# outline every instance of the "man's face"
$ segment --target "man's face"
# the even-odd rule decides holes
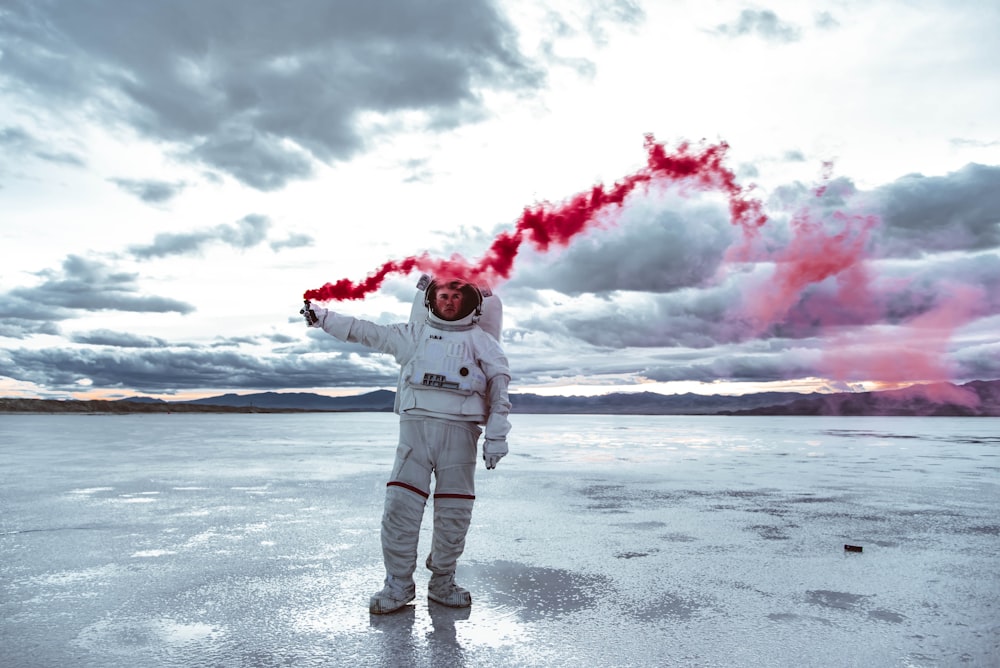
[[[444,287],[437,289],[435,300],[435,311],[438,316],[447,321],[457,320],[462,312],[463,300],[463,293],[459,290]]]

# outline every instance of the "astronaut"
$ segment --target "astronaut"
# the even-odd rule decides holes
[[[332,336],[393,355],[401,367],[395,410],[400,416],[399,439],[394,465],[387,486],[381,529],[381,541],[386,574],[383,588],[370,598],[369,609],[374,615],[397,611],[415,598],[415,576],[419,531],[426,502],[432,495],[430,482],[434,473],[432,546],[425,563],[431,573],[427,598],[445,606],[461,608],[471,606],[471,594],[454,582],[457,561],[463,552],[475,497],[474,482],[478,439],[486,428],[482,452],[486,468],[492,470],[508,452],[506,440],[509,430],[509,364],[497,339],[499,330],[488,333],[480,325],[484,299],[481,289],[461,279],[432,280],[423,294],[421,315],[404,324],[380,325],[307,304],[303,310],[308,326],[321,328]]]

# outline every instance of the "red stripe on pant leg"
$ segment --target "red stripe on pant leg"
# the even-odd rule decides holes
[[[434,494],[434,499],[441,498],[447,498],[462,499],[475,500],[476,497],[473,495],[464,494],[442,493],[438,493]]]
[[[429,494],[409,484],[398,481],[391,481],[387,483],[387,487],[392,486],[398,486],[404,488],[417,494],[425,498],[429,498]]]

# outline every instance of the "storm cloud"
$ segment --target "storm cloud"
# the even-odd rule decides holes
[[[86,163],[83,157],[72,151],[49,147],[46,142],[36,137],[23,128],[13,127],[0,128],[0,157],[0,175],[4,169],[15,170],[21,167],[20,163],[27,157],[33,158],[47,162],[74,167],[84,167]]]
[[[85,2],[8,3],[0,18],[0,38],[4,43],[4,75],[40,104],[70,107],[84,103],[111,123],[125,123],[150,140],[172,143],[178,156],[226,174],[256,189],[273,190],[313,174],[313,162],[345,161],[367,146],[365,117],[376,118],[383,131],[392,131],[400,112],[419,111],[425,128],[441,131],[484,116],[483,90],[531,90],[544,83],[544,73],[518,51],[512,25],[489,0],[446,0],[434,3],[392,2],[365,3],[352,0],[306,0],[285,6],[264,0],[224,0],[207,5],[199,0],[145,3],[122,0],[96,0]]]
[[[111,180],[116,185],[147,203],[156,204],[167,202],[180,194],[186,188],[184,183],[173,183],[154,179],[142,180],[119,178]]]
[[[0,375],[65,391],[79,390],[83,382],[89,387],[108,389],[125,389],[151,393],[172,393],[180,390],[208,388],[253,389],[272,387],[304,388],[326,386],[351,387],[369,387],[395,384],[399,369],[379,359],[354,357],[349,355],[258,355],[231,350],[138,348],[100,347],[35,349],[17,348],[9,350],[0,359]]]
[[[94,311],[111,310],[138,312],[166,312],[189,313],[194,311],[194,306],[178,300],[160,296],[140,294],[138,273],[117,270],[112,266],[98,259],[87,258],[77,255],[71,255],[65,258],[60,269],[48,269],[37,272],[43,281],[34,287],[16,288],[10,291],[8,299],[17,300],[22,304],[33,304],[34,312],[46,319],[59,318],[59,308]]]
[[[616,291],[634,291],[662,293],[703,285],[713,277],[722,261],[724,251],[738,237],[723,207],[693,202],[678,196],[664,198],[654,197],[636,199],[616,223],[589,233],[564,250],[557,250],[558,261],[537,257],[524,260],[526,267],[515,276],[512,285],[549,289],[574,296],[586,293],[603,294]]]
[[[186,255],[199,253],[205,246],[215,243],[223,244],[239,249],[246,249],[258,245],[264,241],[271,226],[271,222],[266,216],[250,214],[233,224],[221,224],[211,228],[184,233],[163,233],[157,234],[151,244],[131,246],[129,252],[138,259],[160,258],[175,255]]]
[[[1000,248],[1000,167],[970,164],[957,171],[941,176],[908,175],[873,192],[873,202],[881,212],[884,221],[877,250],[883,256],[918,257],[933,253],[953,251],[979,251]]]

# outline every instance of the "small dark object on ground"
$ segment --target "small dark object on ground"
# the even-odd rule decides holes
[[[862,546],[846,544],[844,546],[844,550],[848,552],[855,552],[860,553],[864,550]]]

